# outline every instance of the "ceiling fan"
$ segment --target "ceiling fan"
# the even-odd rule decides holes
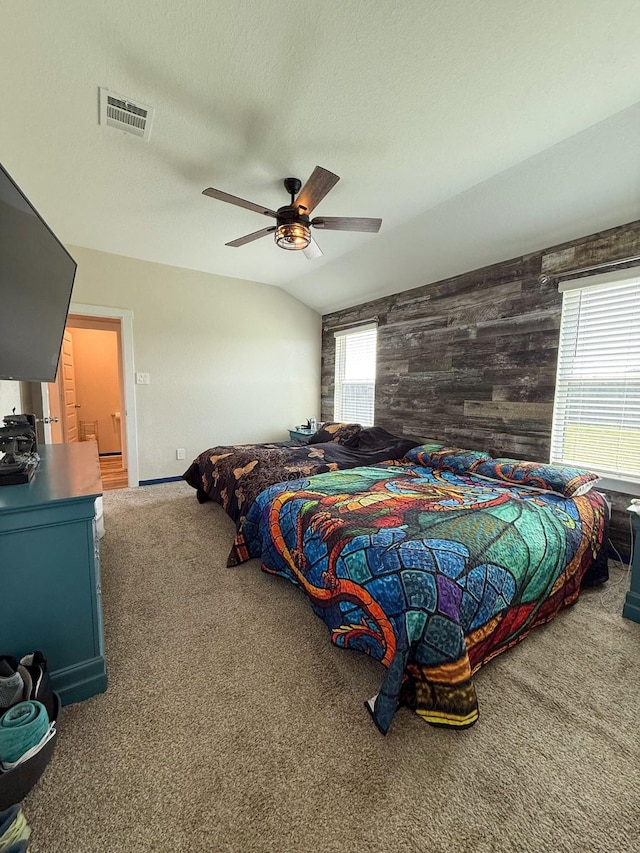
[[[245,208],[275,219],[276,224],[229,242],[227,246],[238,247],[273,233],[278,247],[288,250],[303,250],[306,257],[310,259],[321,256],[322,252],[311,234],[311,227],[328,230],[370,232],[378,232],[383,221],[378,218],[341,217],[316,217],[310,220],[310,214],[339,180],[339,176],[317,165],[303,188],[300,179],[289,177],[284,179],[284,187],[291,196],[290,204],[281,207],[276,211],[213,188],[203,190],[204,195]]]

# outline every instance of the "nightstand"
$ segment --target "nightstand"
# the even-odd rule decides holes
[[[640,515],[634,510],[630,512],[634,538],[634,545],[632,559],[632,565],[630,589],[626,595],[626,599],[623,610],[623,616],[633,621],[640,623]]]
[[[305,443],[310,436],[314,434],[314,430],[303,428],[294,428],[289,430],[290,441],[295,441],[299,443]]]

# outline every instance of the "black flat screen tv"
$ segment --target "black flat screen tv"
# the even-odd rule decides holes
[[[55,380],[63,335],[76,271],[76,263],[2,166],[0,164],[0,379],[51,382]]]

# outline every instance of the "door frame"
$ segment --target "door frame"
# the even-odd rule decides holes
[[[69,307],[68,314],[105,319],[119,320],[121,329],[122,371],[123,392],[125,407],[124,415],[128,480],[129,487],[137,487],[139,483],[139,466],[137,436],[137,419],[134,377],[135,373],[133,333],[133,311],[129,309],[100,306],[72,302]],[[43,383],[42,388],[43,407],[46,415],[49,415],[49,400],[47,384]],[[45,441],[51,441],[51,433],[49,425],[45,423]]]

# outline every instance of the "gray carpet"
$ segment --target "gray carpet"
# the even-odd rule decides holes
[[[400,710],[386,739],[378,733],[362,704],[380,685],[382,665],[357,653],[335,649],[298,589],[260,571],[257,560],[231,570],[224,567],[234,528],[218,506],[198,504],[190,487],[177,483],[106,493],[103,579],[109,692],[63,710],[56,758],[25,804],[36,853],[119,853],[123,851],[273,851],[279,853],[418,851],[433,853],[638,852],[640,815],[640,627],[620,618],[625,577],[616,572],[617,587],[603,599],[601,590],[584,593],[577,605],[483,669],[475,678],[482,714],[476,726],[464,733],[434,729],[406,710]]]

